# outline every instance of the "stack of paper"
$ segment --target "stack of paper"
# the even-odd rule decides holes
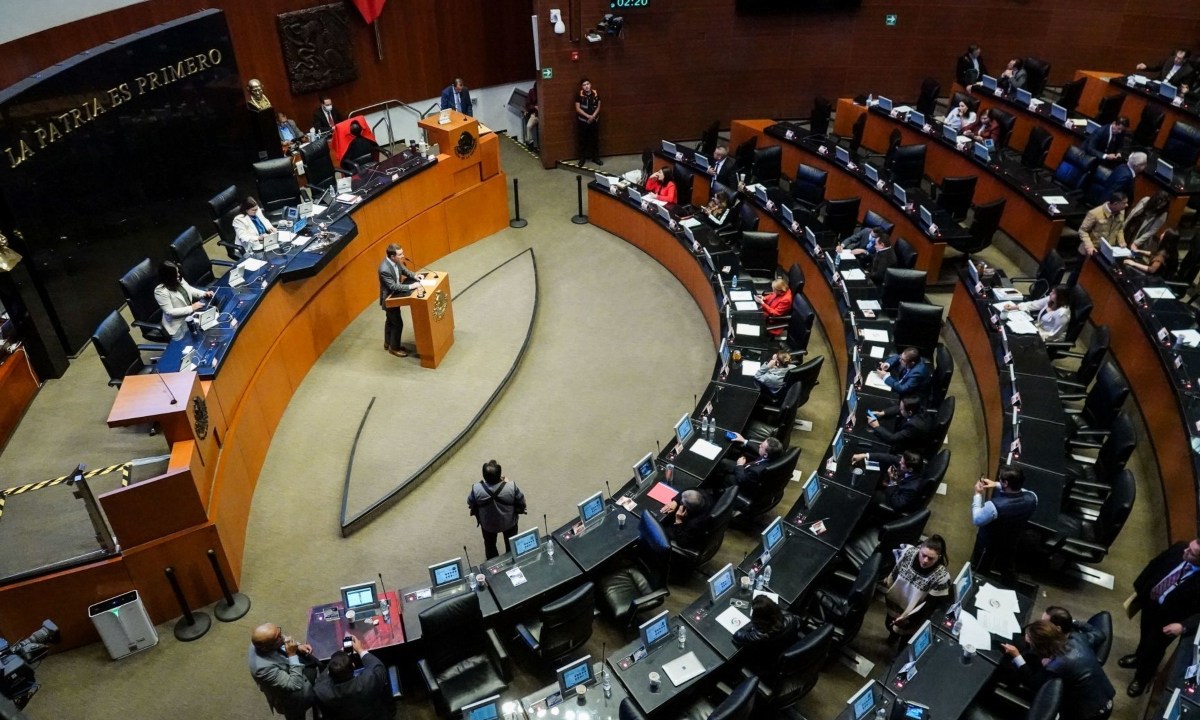
[[[753,301],[753,292],[746,290],[732,290],[729,294],[731,300],[736,302],[747,301]]]
[[[760,328],[756,325],[741,323],[737,323],[735,329],[735,334],[739,336],[756,337],[760,336]]]
[[[1037,328],[1028,314],[1023,311],[1010,311],[1006,320],[1006,325],[1011,333],[1022,335],[1037,334]]]
[[[679,222],[683,227],[693,228],[701,225],[701,221],[693,217],[689,217]]]
[[[758,305],[752,300],[747,301],[734,301],[735,310],[739,312],[753,312],[758,310]]]
[[[1017,617],[1020,609],[1016,593],[1012,590],[1000,589],[986,583],[976,591],[974,600],[979,624],[993,634],[1006,638],[1010,638],[1020,634],[1021,627]]]
[[[991,632],[977,619],[964,609],[960,611],[959,618],[961,622],[961,630],[958,638],[960,646],[973,646],[976,651],[986,651],[991,649]]]
[[[890,343],[890,338],[886,330],[874,329],[868,329],[862,329],[862,335],[864,339],[869,342],[880,343]]]
[[[864,384],[870,387],[882,390],[890,390],[884,379],[874,372],[869,372],[864,377]]]
[[[1149,287],[1145,289],[1146,295],[1154,299],[1160,299],[1173,300],[1177,298],[1170,289],[1165,287]]]
[[[861,269],[855,268],[842,270],[842,276],[849,281],[862,281],[866,279],[866,275]]]

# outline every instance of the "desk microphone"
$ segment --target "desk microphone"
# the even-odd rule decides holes
[[[464,556],[467,562],[468,572],[471,572],[472,565],[470,559],[466,544],[463,547],[464,552]]]
[[[159,378],[160,382],[167,392],[171,399],[170,402],[171,405],[177,405],[177,399],[169,386],[162,377],[162,375],[158,373],[154,374]]]
[[[550,534],[548,524],[547,516],[544,512],[543,517],[544,524],[546,531],[546,533],[549,538]]]
[[[437,279],[439,274],[435,271],[429,269],[428,266],[423,266],[415,270],[416,273],[421,273],[423,272],[432,277],[432,279]],[[410,259],[407,257],[405,257],[405,264],[411,267]]]
[[[612,496],[611,489],[607,480],[605,480],[606,491],[607,491],[610,502],[612,501]]]
[[[657,455],[661,455],[661,443],[656,438],[656,441]]]

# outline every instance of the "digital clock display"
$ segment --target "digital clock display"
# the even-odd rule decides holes
[[[611,0],[610,4],[610,8],[614,9],[623,8],[645,7],[649,5],[649,0]]]

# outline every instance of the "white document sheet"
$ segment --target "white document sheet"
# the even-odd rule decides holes
[[[739,312],[753,312],[759,310],[757,303],[751,300],[752,301],[738,301],[734,302],[735,310]]]
[[[963,624],[958,639],[960,645],[965,646],[969,645],[974,647],[977,652],[991,650],[991,632],[978,620],[965,610],[960,612],[959,618]]]
[[[732,634],[736,633],[740,629],[750,624],[750,618],[736,608],[731,606],[715,618],[718,623]]]
[[[758,337],[761,335],[760,328],[756,325],[742,323],[738,323],[735,328],[735,333],[737,336]]]
[[[888,333],[886,330],[874,329],[862,329],[862,336],[867,342],[882,343],[886,344],[890,342],[890,338]]]
[[[690,446],[689,451],[700,455],[706,459],[711,460],[717,457],[721,450],[719,446],[707,441],[703,439],[698,439]]]

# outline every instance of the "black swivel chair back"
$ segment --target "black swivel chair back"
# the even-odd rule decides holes
[[[972,254],[980,252],[990,246],[996,233],[1000,226],[1001,219],[1006,206],[1006,198],[1001,197],[989,202],[978,205],[974,207],[972,223],[969,229],[969,244],[958,241],[951,241],[950,246],[965,254]]]
[[[872,210],[868,210],[862,220],[862,226],[869,228],[877,228],[890,235],[894,231],[895,223]]]
[[[1082,92],[1086,83],[1086,78],[1079,78],[1068,82],[1063,85],[1057,104],[1071,112],[1075,111],[1081,98]]]
[[[835,628],[835,643],[841,648],[854,640],[861,628],[872,599],[875,586],[883,572],[883,558],[881,553],[875,552],[861,565],[853,583],[843,598],[818,592],[818,598],[826,621],[832,623]]]
[[[937,193],[937,206],[948,212],[954,219],[961,221],[965,218],[972,203],[978,180],[977,176],[964,176],[960,177],[945,177]]]
[[[1043,297],[1052,289],[1061,283],[1066,271],[1065,262],[1056,249],[1051,248],[1040,262],[1032,283],[1026,293],[1026,297],[1031,300]]]
[[[894,248],[897,259],[897,264],[900,268],[910,270],[914,269],[918,259],[918,255],[916,251],[906,239],[902,237],[897,237],[894,241]]]
[[[771,666],[772,673],[763,678],[763,684],[770,688],[772,692],[761,709],[771,711],[773,717],[794,705],[814,688],[827,661],[835,640],[835,626],[827,621],[804,636],[785,650]]]
[[[819,384],[819,378],[824,362],[824,356],[817,356],[801,365],[800,376],[796,384],[802,388],[799,407],[803,407],[808,401],[811,395],[812,390]]]
[[[318,195],[331,188],[336,186],[336,178],[327,138],[321,138],[301,146],[300,151],[304,163],[307,185]]]
[[[782,147],[777,144],[767,147],[754,150],[753,169],[751,175],[755,182],[768,186],[777,187],[781,179],[782,167]]]
[[[148,373],[151,368],[144,363],[139,346],[134,341],[124,320],[117,311],[112,311],[99,325],[91,338],[102,363],[110,378],[108,383],[110,387],[120,387],[125,376]]]
[[[738,228],[742,233],[757,231],[760,219],[752,204],[748,202],[738,204]]]
[[[927,272],[894,267],[886,269],[879,302],[884,310],[897,310],[901,302],[919,303],[924,301],[926,285]]]
[[[927,117],[931,117],[936,113],[937,100],[940,95],[941,87],[939,82],[934,78],[930,77],[926,77],[922,82],[919,95],[915,105],[917,111]]]
[[[829,124],[833,110],[832,105],[828,99],[818,95],[814,99],[813,106],[809,122],[810,128],[814,134],[821,135],[826,135],[828,132]]]
[[[1008,148],[1008,143],[1015,125],[1015,116],[1011,113],[998,107],[994,107],[990,112],[992,112],[1001,128],[1001,133],[996,142],[996,147],[1000,149]]]
[[[161,325],[162,311],[154,297],[154,289],[158,283],[157,273],[148,257],[127,271],[118,282],[134,319],[133,326],[138,328],[143,338],[150,342],[169,342],[170,338]]]
[[[1024,60],[1023,66],[1026,71],[1026,78],[1025,89],[1029,91],[1034,98],[1040,97],[1044,91],[1051,68],[1051,63],[1036,57],[1029,57]]]
[[[214,278],[212,263],[204,248],[204,242],[194,225],[184,231],[170,243],[170,255],[180,266],[180,270],[184,280],[194,287],[203,287],[213,282]]]
[[[797,169],[790,189],[791,197],[811,210],[815,210],[824,202],[828,175],[826,171],[801,163]]]
[[[1080,284],[1072,285],[1069,292],[1069,301],[1071,312],[1071,316],[1064,336],[1063,341],[1073,345],[1076,341],[1087,322],[1093,309],[1093,302],[1087,292]]]
[[[236,186],[231,185],[207,201],[218,237],[218,245],[224,248],[230,260],[240,260],[244,254],[243,250],[236,242],[236,235],[232,226],[233,220],[240,212],[240,202]]]
[[[631,628],[636,624],[641,613],[661,605],[669,595],[668,582],[670,570],[671,549],[669,541],[660,524],[650,511],[643,511],[639,525],[638,551],[632,555],[633,560],[630,565],[605,575],[599,582],[599,602],[603,611],[620,626]]]
[[[618,710],[618,720],[646,720],[646,715],[641,711],[632,698],[627,697],[621,700]],[[1052,718],[1047,720],[1054,720]]]
[[[1138,148],[1153,148],[1155,144],[1165,118],[1166,112],[1147,102],[1141,113],[1139,121],[1131,137],[1131,145]]]
[[[1113,480],[1111,492],[1100,507],[1092,534],[1093,542],[1107,549],[1117,538],[1128,518],[1136,499],[1136,481],[1131,471],[1127,467],[1118,473]]]
[[[971,113],[978,113],[979,107],[979,100],[969,93],[956,91],[951,98],[949,105],[950,108],[956,108],[960,102],[966,103]]]
[[[1120,412],[1112,423],[1111,430],[1099,449],[1093,469],[1096,479],[1109,480],[1126,467],[1128,461],[1137,447],[1137,437],[1132,423],[1127,412]]]
[[[524,640],[532,651],[543,661],[554,662],[561,660],[569,653],[585,644],[592,634],[595,606],[595,585],[591,582],[587,582],[565,596],[542,607],[536,622],[517,624],[518,637]]]
[[[926,507],[944,480],[951,460],[951,450],[947,448],[936,452],[930,451],[931,460],[925,466],[920,494],[921,507]],[[951,403],[950,408],[951,419],[953,414],[953,406]],[[953,401],[952,397],[947,401]]]
[[[1097,659],[1101,665],[1105,664],[1111,652],[1113,641],[1113,622],[1111,613],[1105,609],[1088,618],[1087,624],[1093,628],[1095,632],[1101,639],[1092,645]]]
[[[924,143],[908,145],[901,145],[895,148],[892,154],[891,173],[892,182],[908,189],[919,186],[924,176],[926,153],[926,147]]]
[[[1045,167],[1045,161],[1053,141],[1053,137],[1049,131],[1040,126],[1035,125],[1031,128],[1028,140],[1021,156],[1021,165],[1029,169],[1040,170]]]
[[[1195,165],[1200,154],[1200,127],[1184,122],[1177,122],[1172,126],[1165,143],[1160,158],[1178,168],[1189,168]]]
[[[861,148],[867,117],[867,113],[863,112],[854,122],[851,129],[851,136],[848,148],[849,153],[852,159],[857,157]]]
[[[760,680],[756,677],[752,676],[745,679],[737,686],[733,690],[728,697],[709,714],[707,720],[749,720],[754,709]]]
[[[1081,419],[1089,429],[1109,430],[1118,416],[1130,392],[1129,387],[1113,364],[1106,362],[1097,375],[1096,382],[1086,396],[1081,413]]]
[[[1066,374],[1066,379],[1085,388],[1089,386],[1095,378],[1109,351],[1111,343],[1111,333],[1108,325],[1099,325],[1093,331],[1088,346],[1080,358],[1080,362],[1074,371]]]
[[[645,179],[649,177],[653,172],[654,151],[648,148],[644,148],[641,157],[642,178]]]
[[[711,157],[716,149],[719,138],[719,121],[715,120],[703,131],[697,151],[701,154],[707,157]]]
[[[713,558],[720,548],[737,504],[737,488],[731,487],[723,492],[710,508],[707,526],[696,548],[686,548],[672,541],[671,548],[674,557],[683,560],[684,566],[697,569]]]
[[[839,239],[843,239],[851,234],[856,227],[861,201],[859,197],[828,200],[824,207],[825,211],[824,224],[827,230],[836,234]]]
[[[1079,191],[1084,185],[1098,163],[1098,158],[1089,155],[1077,146],[1072,146],[1067,150],[1055,171],[1053,180],[1069,192]]]
[[[739,173],[749,174],[755,159],[755,152],[757,145],[757,136],[752,136],[739,144],[735,150],[734,155],[736,162],[736,167]]]
[[[918,545],[922,534],[931,514],[928,509],[923,509],[893,521],[886,523],[880,527],[879,542],[879,547],[887,552],[884,561],[884,570],[888,572],[894,567],[894,555],[889,551],[903,544]]]
[[[300,201],[300,190],[292,159],[287,157],[255,162],[253,166],[258,192],[258,200],[265,212],[272,216],[279,217],[285,207],[298,205]]]
[[[1118,118],[1125,99],[1125,95],[1121,93],[1113,93],[1102,98],[1099,104],[1097,112],[1094,119],[1097,123],[1103,126],[1113,122]]]
[[[793,263],[787,272],[787,282],[790,289],[794,296],[803,293],[805,282],[805,276],[802,267],[797,263]]]
[[[418,668],[439,716],[447,716],[459,712],[464,706],[503,691],[511,677],[506,655],[494,631],[485,628],[477,594],[465,593],[448,598],[419,613],[418,618],[424,642],[425,656],[418,660]]]
[[[1097,165],[1094,169],[1084,191],[1084,203],[1089,207],[1094,207],[1106,201],[1110,193],[1108,182],[1113,169],[1103,165]]]
[[[937,305],[918,303],[900,302],[896,322],[893,328],[893,340],[896,347],[916,347],[923,357],[930,357],[938,345],[942,321],[943,308]]]
[[[680,163],[675,163],[673,169],[673,177],[677,190],[677,202],[681,205],[692,205],[693,190],[694,184],[694,173],[687,167]]]
[[[768,462],[758,483],[747,491],[743,488],[739,489],[738,505],[743,516],[751,518],[757,518],[767,513],[778,505],[782,500],[797,464],[802,449],[798,447],[792,447],[773,460]],[[801,388],[797,383],[789,392],[789,397],[794,389],[797,401]],[[788,433],[791,429],[791,422],[785,426]],[[792,416],[793,422],[795,415],[793,411]]]
[[[787,327],[786,343],[789,350],[794,353],[808,350],[807,349],[815,319],[815,313],[809,301],[802,295],[794,295],[791,313]]]
[[[740,250],[739,257],[742,271],[752,277],[765,279],[769,283],[776,275],[778,268],[779,234],[770,232],[744,231],[741,235]]]
[[[1025,720],[1054,720],[1059,717],[1063,695],[1063,681],[1059,678],[1053,678],[1042,685],[1037,692],[1025,716]]]
[[[934,353],[935,363],[932,375],[928,407],[933,408],[939,407],[947,395],[955,370],[953,357],[945,346],[939,346]]]

